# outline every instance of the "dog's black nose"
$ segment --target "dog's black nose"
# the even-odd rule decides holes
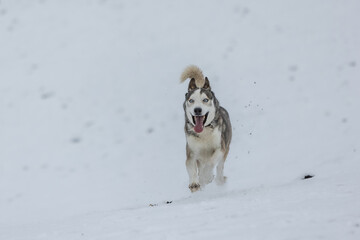
[[[194,112],[196,115],[201,115],[202,109],[200,108],[196,108],[195,107]]]

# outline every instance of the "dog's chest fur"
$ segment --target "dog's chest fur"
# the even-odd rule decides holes
[[[186,134],[188,146],[189,150],[194,154],[198,156],[211,156],[215,151],[216,150],[221,148],[221,132],[219,128],[220,127],[213,128],[209,127],[205,127],[203,131],[199,134]]]

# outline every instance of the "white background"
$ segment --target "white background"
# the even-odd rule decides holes
[[[312,239],[360,239],[360,234],[360,24],[360,4],[357,0],[332,1],[234,1],[46,1],[4,1],[0,2],[0,239],[67,239]],[[210,184],[203,191],[191,194],[187,187],[188,181],[185,166],[185,147],[183,102],[187,84],[179,84],[180,73],[189,64],[197,64],[209,79],[219,101],[229,112],[233,127],[233,140],[225,168],[228,182],[223,188]],[[313,179],[301,180],[306,173],[315,175]]]

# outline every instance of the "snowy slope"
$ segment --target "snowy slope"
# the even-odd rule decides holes
[[[360,52],[359,3],[355,1],[217,1],[0,1],[0,239],[215,239],[359,239],[360,235],[360,98]],[[191,194],[187,188],[188,181],[185,166],[185,142],[182,104],[187,86],[178,84],[180,73],[187,64],[197,64],[209,78],[220,103],[229,111],[233,126],[233,140],[225,171],[229,181],[223,189],[210,184],[201,192]],[[302,180],[305,174],[313,174],[314,178]]]

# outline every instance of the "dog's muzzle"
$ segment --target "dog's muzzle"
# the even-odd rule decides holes
[[[207,113],[204,115],[197,115],[197,113],[194,109],[195,115],[196,116],[192,115],[192,119],[194,124],[194,130],[196,133],[200,133],[202,132],[208,116],[208,113]]]

